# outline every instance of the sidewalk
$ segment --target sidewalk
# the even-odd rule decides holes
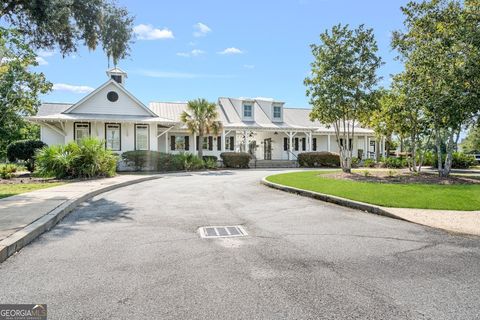
[[[460,211],[442,210],[420,209],[398,208],[387,208],[383,207],[383,209],[390,212],[396,216],[408,221],[423,225],[455,232],[480,236],[480,211]]]
[[[4,261],[9,256],[33,240],[39,235],[52,227],[60,220],[80,203],[98,194],[118,188],[136,183],[160,178],[160,175],[125,175],[127,174],[109,178],[71,183],[55,187],[40,190],[0,199],[0,262]]]

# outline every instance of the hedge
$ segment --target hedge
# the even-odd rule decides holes
[[[35,152],[39,149],[43,148],[46,144],[39,140],[20,140],[10,143],[7,147],[7,157],[10,162],[15,162],[21,160],[26,162],[26,166],[29,171],[34,171],[34,160]]]
[[[329,152],[321,151],[323,152],[306,152],[298,154],[298,162],[301,167],[340,167],[340,158],[338,154]]]
[[[249,153],[241,152],[224,152],[220,154],[220,156],[223,161],[224,166],[228,168],[247,168],[249,167],[249,163],[251,159],[251,155]]]
[[[155,151],[127,151],[122,154],[122,158],[129,166],[133,166],[135,170],[139,171],[146,170],[150,170],[164,172],[172,171],[193,170],[203,169],[204,165],[203,161],[197,156],[189,153],[173,154],[166,153]]]

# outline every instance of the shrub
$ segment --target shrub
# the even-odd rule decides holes
[[[220,154],[220,156],[223,161],[224,166],[230,168],[247,168],[249,167],[249,163],[251,159],[251,155],[249,153],[241,152],[224,152]]]
[[[298,154],[298,162],[301,167],[340,167],[340,158],[338,154],[327,152],[321,151],[323,152],[306,152]]]
[[[26,166],[29,171],[33,172],[34,168],[34,160],[35,152],[42,147],[46,146],[42,141],[38,140],[21,140],[10,143],[7,147],[7,157],[10,162],[14,162],[19,160],[26,161]]]
[[[360,163],[360,162],[359,158],[354,157],[353,159],[352,157],[352,162],[351,164],[352,168],[358,168]]]
[[[204,161],[211,160],[217,161],[219,159],[215,156],[203,156],[202,158]]]
[[[11,179],[13,176],[13,172],[14,174],[17,170],[17,166],[16,166],[12,164],[2,164],[4,165],[0,165],[0,178],[5,179]]]
[[[403,168],[407,166],[407,162],[406,159],[394,157],[388,157],[384,159],[383,158],[383,163],[384,167],[389,168]]]
[[[188,153],[174,154],[164,153],[156,151],[129,151],[122,154],[122,159],[129,165],[133,166],[137,171],[146,170],[150,170],[163,172],[187,170],[194,170],[203,168],[203,161],[198,156]]]
[[[71,142],[66,145],[55,145],[43,148],[37,151],[36,157],[36,165],[37,163],[36,173],[41,176],[53,176],[57,178],[77,178],[108,177],[115,175],[117,158],[111,151],[104,148],[104,141],[94,138],[85,138],[78,144]]]
[[[458,152],[454,152],[453,155],[452,164],[452,168],[464,169],[468,169],[470,167],[475,165],[476,164],[476,160],[474,156],[473,155],[469,155],[462,153]]]
[[[217,164],[216,156],[215,159],[214,159],[210,157],[205,159],[205,156],[204,158],[204,167],[208,169],[216,169],[218,165]]]
[[[375,167],[375,161],[372,159],[365,159],[363,162],[363,167],[371,168]]]
[[[196,155],[189,153],[182,153],[177,155],[178,159],[179,158],[180,162],[183,166],[183,170],[187,171],[203,169],[204,168],[204,164],[203,160]]]
[[[470,155],[459,152],[454,152],[452,156],[453,156],[452,161],[452,168],[461,169],[466,169],[476,164],[476,161],[473,155]],[[424,155],[424,160],[423,164],[426,166],[430,166],[437,167],[438,163],[438,157],[435,152],[427,151]],[[446,154],[442,154],[442,161],[445,161]]]

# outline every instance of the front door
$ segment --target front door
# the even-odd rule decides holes
[[[272,139],[270,138],[266,138],[268,139],[264,139],[264,160],[271,160],[272,158]]]

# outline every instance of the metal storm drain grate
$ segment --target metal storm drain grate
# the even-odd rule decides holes
[[[244,228],[240,226],[208,226],[206,227],[202,227],[198,229],[199,233],[202,238],[214,238],[235,237],[239,237],[248,235]]]

